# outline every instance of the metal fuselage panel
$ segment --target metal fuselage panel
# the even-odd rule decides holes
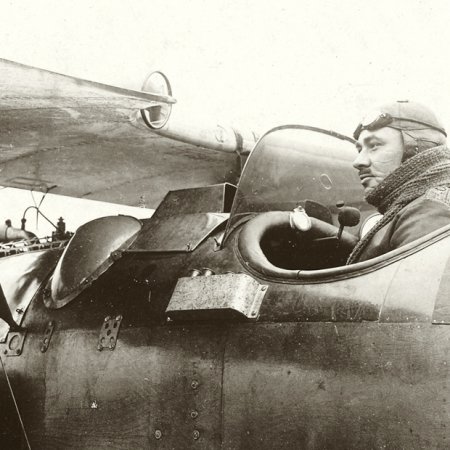
[[[278,448],[446,448],[448,435],[446,427],[449,414],[449,328],[429,325],[361,323],[287,323],[281,324],[235,324],[228,326],[170,326],[122,330],[115,351],[96,351],[97,332],[63,331],[52,336],[52,349],[44,355],[39,353],[40,335],[30,335],[22,358],[8,358],[8,366],[32,447],[45,449],[68,448],[271,448],[277,443]]]
[[[258,322],[214,321],[167,322],[164,313],[178,278],[186,275],[190,268],[206,265],[218,273],[245,271],[234,250],[233,238],[222,251],[213,252],[215,236],[211,236],[195,252],[184,254],[127,254],[76,299],[59,310],[46,309],[39,295],[31,304],[23,321],[28,330],[22,356],[4,359],[25,424],[32,448],[274,448],[405,448],[446,448],[448,435],[446,425],[448,418],[450,329],[445,325],[431,325],[431,314],[442,280],[449,277],[447,266],[439,262],[440,272],[431,277],[425,264],[441,255],[444,262],[448,238],[398,262],[360,276],[321,284],[283,283],[270,282]],[[99,333],[105,317],[119,315],[124,316],[115,350],[97,351]],[[55,321],[55,330],[46,353],[39,352],[46,326],[49,320]],[[345,300],[360,312],[332,316],[333,305],[345,305]],[[394,308],[409,298],[415,299],[405,311],[418,313],[407,317],[403,310]],[[403,270],[409,273],[421,265],[414,278],[395,277]],[[395,312],[391,323],[383,318],[383,306]],[[426,279],[428,297],[417,307],[413,307],[424,295]]]

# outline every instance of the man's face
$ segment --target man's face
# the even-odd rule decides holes
[[[385,127],[373,131],[367,130],[363,130],[356,144],[359,153],[356,159],[354,160],[353,165],[359,172],[360,179],[365,191],[366,196],[374,189],[392,172],[401,165],[404,151],[401,132],[395,129]]]

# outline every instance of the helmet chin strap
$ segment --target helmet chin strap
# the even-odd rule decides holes
[[[402,135],[404,151],[403,154],[403,161],[419,153],[419,144],[417,140],[410,134],[404,130],[401,130],[401,135]]]

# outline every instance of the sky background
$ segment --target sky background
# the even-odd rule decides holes
[[[293,1],[193,0],[189,1],[151,0],[126,2],[117,0],[75,1],[1,0],[0,5],[0,57],[71,75],[131,88],[139,89],[146,76],[153,70],[162,70],[170,78],[174,96],[179,100],[173,113],[184,119],[200,120],[206,116],[228,124],[260,130],[284,123],[297,123],[317,126],[351,134],[364,111],[387,101],[406,99],[422,102],[434,109],[445,125],[450,129],[450,83],[448,50],[450,42],[450,1],[390,0]],[[0,191],[0,205],[5,197],[13,198],[11,191],[4,189]],[[46,199],[47,209],[54,204]],[[65,212],[54,212],[58,217]]]

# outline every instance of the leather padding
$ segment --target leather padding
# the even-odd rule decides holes
[[[238,249],[243,260],[246,265],[263,274],[269,276],[285,278],[298,278],[300,270],[288,270],[277,267],[270,262],[262,251],[261,242],[264,236],[270,231],[276,230],[280,233],[287,232],[292,232],[289,219],[290,212],[286,211],[274,211],[261,214],[246,223],[240,233],[238,240]],[[324,237],[332,237],[337,235],[338,230],[336,226],[324,222],[318,219],[311,217],[312,227],[309,231],[304,233],[306,239],[314,239]],[[350,249],[356,244],[357,238],[349,233],[343,233],[341,244],[342,247]]]

